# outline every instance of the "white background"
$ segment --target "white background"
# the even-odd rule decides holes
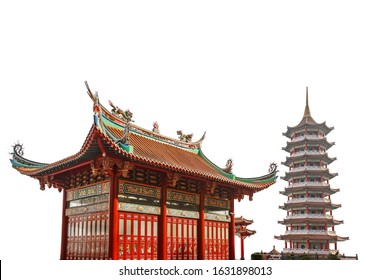
[[[92,103],[86,93],[84,81],[88,81],[92,91],[99,90],[100,102],[108,108],[108,99],[124,109],[129,108],[134,114],[135,124],[151,129],[153,121],[159,121],[161,134],[174,137],[178,129],[194,134],[194,139],[200,138],[205,130],[207,135],[202,147],[205,155],[222,168],[229,157],[233,159],[235,176],[252,177],[266,174],[270,163],[274,161],[279,164],[279,176],[284,175],[286,168],[280,164],[288,154],[281,150],[287,140],[282,134],[289,127],[298,124],[304,114],[305,88],[309,87],[310,108],[314,119],[336,128],[328,136],[328,140],[337,144],[329,150],[329,156],[339,158],[330,167],[330,171],[339,173],[330,186],[342,190],[332,197],[333,203],[342,203],[342,208],[334,211],[335,218],[345,222],[335,228],[339,236],[349,236],[351,240],[338,244],[340,251],[348,255],[359,254],[359,261],[340,264],[331,262],[273,262],[275,279],[282,277],[325,279],[340,274],[345,276],[382,275],[385,251],[388,250],[387,208],[389,197],[388,170],[389,100],[390,44],[388,39],[390,22],[386,1],[67,1],[63,3],[36,1],[3,1],[0,5],[0,92],[1,96],[0,195],[0,256],[4,275],[9,279],[57,277],[63,279],[93,276],[98,279],[116,276],[120,265],[114,262],[59,262],[62,197],[56,190],[39,191],[39,182],[13,170],[9,161],[12,144],[19,140],[25,147],[25,158],[50,163],[78,153],[92,124]],[[276,184],[254,196],[254,200],[236,203],[236,215],[255,220],[251,228],[258,232],[245,241],[246,259],[255,251],[283,250],[284,242],[272,238],[284,232],[284,226],[277,224],[287,213],[277,208],[287,199],[279,193],[287,184],[279,179]],[[255,265],[249,261],[237,264]],[[221,265],[217,261],[206,265]],[[142,263],[127,262],[128,266]],[[240,251],[237,245],[236,258]],[[193,265],[180,263],[184,267]]]

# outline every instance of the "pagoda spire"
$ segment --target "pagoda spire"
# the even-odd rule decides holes
[[[308,94],[308,87],[306,87],[306,104],[304,114],[303,118],[304,116],[304,118],[307,117],[311,117],[310,108],[309,109]]]

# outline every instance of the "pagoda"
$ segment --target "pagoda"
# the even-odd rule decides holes
[[[63,194],[63,202],[60,259],[77,260],[108,259],[134,260],[139,259],[183,260],[206,259],[218,260],[235,259],[234,238],[235,234],[234,201],[239,201],[247,196],[251,201],[255,193],[265,189],[276,182],[276,165],[273,164],[265,175],[249,178],[236,177],[232,171],[233,162],[229,160],[225,168],[218,167],[204,155],[201,145],[205,135],[197,141],[192,141],[192,135],[177,131],[178,139],[161,135],[157,121],[150,130],[135,125],[130,110],[124,110],[110,102],[111,110],[105,108],[100,102],[98,94],[91,91],[87,83],[85,83],[93,105],[93,123],[79,151],[75,154],[49,164],[33,161],[24,157],[22,145],[18,143],[13,146],[11,162],[13,167],[22,174],[37,179],[41,190],[49,188],[56,189]]]
[[[282,164],[288,167],[288,171],[281,178],[289,183],[280,193],[288,198],[286,203],[279,208],[287,211],[287,216],[279,223],[286,226],[286,233],[274,238],[285,241],[285,247],[282,253],[295,254],[315,254],[325,256],[338,253],[337,242],[350,239],[336,235],[335,226],[344,223],[334,218],[332,211],[342,206],[331,202],[331,195],[340,190],[330,187],[330,180],[339,174],[329,172],[328,165],[337,159],[329,157],[327,151],[336,143],[327,141],[326,135],[332,131],[334,127],[328,127],[325,122],[317,123],[311,116],[308,99],[308,90],[306,87],[306,104],[303,117],[299,124],[293,127],[289,127],[283,135],[289,138],[286,147],[281,148],[290,154]]]

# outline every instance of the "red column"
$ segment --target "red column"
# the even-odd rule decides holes
[[[159,217],[158,232],[158,259],[161,260],[166,260],[167,258],[167,214],[166,216],[167,210],[166,202],[167,192],[167,187],[163,186],[161,190],[161,199],[160,201],[161,213]]]
[[[242,260],[246,259],[244,257],[244,240],[243,236],[240,236],[241,245],[240,243],[241,247],[241,260]]]
[[[62,222],[61,241],[61,247],[60,260],[64,260],[66,259],[67,247],[67,231],[68,223],[66,215],[65,216],[66,210],[66,192],[64,188],[63,191],[63,201],[62,218]]]
[[[110,185],[110,196],[109,223],[109,259],[118,260],[119,247],[118,243],[119,233],[119,224],[118,201],[118,182],[116,172],[113,171],[111,176]]]
[[[235,258],[235,225],[234,206],[234,199],[232,196],[230,199],[230,205],[231,221],[229,225],[229,259],[234,260]]]
[[[205,199],[204,190],[203,188],[200,194],[199,216],[199,221],[197,237],[198,235],[198,259],[200,260],[204,260],[205,258],[205,234],[204,229],[205,231],[205,208],[204,203],[205,205]],[[208,238],[211,239],[210,235]]]

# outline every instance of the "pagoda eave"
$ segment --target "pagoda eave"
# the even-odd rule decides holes
[[[343,224],[343,221],[335,220],[332,218],[313,218],[310,217],[306,218],[293,218],[285,219],[282,221],[278,221],[278,223],[284,225],[288,225],[292,223],[294,224],[297,223],[303,223],[318,224],[322,224],[326,223],[329,226],[338,225]]]
[[[301,177],[307,175],[314,175],[321,176],[329,180],[334,178],[334,177],[338,176],[338,173],[330,173],[329,170],[309,170],[305,169],[305,170],[293,172],[290,171],[285,174],[285,176],[283,176],[279,177],[283,180],[288,181],[291,179],[298,177]]]
[[[296,155],[286,157],[286,159],[283,163],[282,161],[281,164],[287,166],[285,167],[289,167],[293,162],[306,160],[309,159],[317,160],[321,160],[328,164],[328,165],[337,160],[337,157],[330,158],[327,153],[318,153],[308,154],[307,152],[303,152]]]
[[[333,204],[329,202],[315,202],[303,201],[301,202],[285,203],[284,205],[280,206],[279,205],[279,209],[286,210],[294,209],[298,208],[309,207],[309,206],[320,207],[330,210],[334,210],[341,207],[341,204]]]
[[[312,138],[314,139],[303,137],[302,139],[297,141],[287,142],[286,146],[281,149],[289,153],[290,153],[292,148],[301,146],[304,144],[318,145],[321,144],[328,150],[330,148],[335,145],[335,142],[329,142],[325,139],[327,138]]]
[[[275,239],[280,240],[298,240],[321,241],[330,241],[328,242],[344,241],[349,240],[349,237],[341,237],[336,235],[316,234],[288,234],[284,235],[276,236]]]
[[[330,185],[318,186],[312,185],[314,186],[302,185],[302,186],[294,187],[286,187],[283,191],[279,191],[280,194],[287,196],[295,192],[308,191],[320,191],[324,192],[325,195],[333,194],[339,192],[340,190],[341,189],[331,188]]]

